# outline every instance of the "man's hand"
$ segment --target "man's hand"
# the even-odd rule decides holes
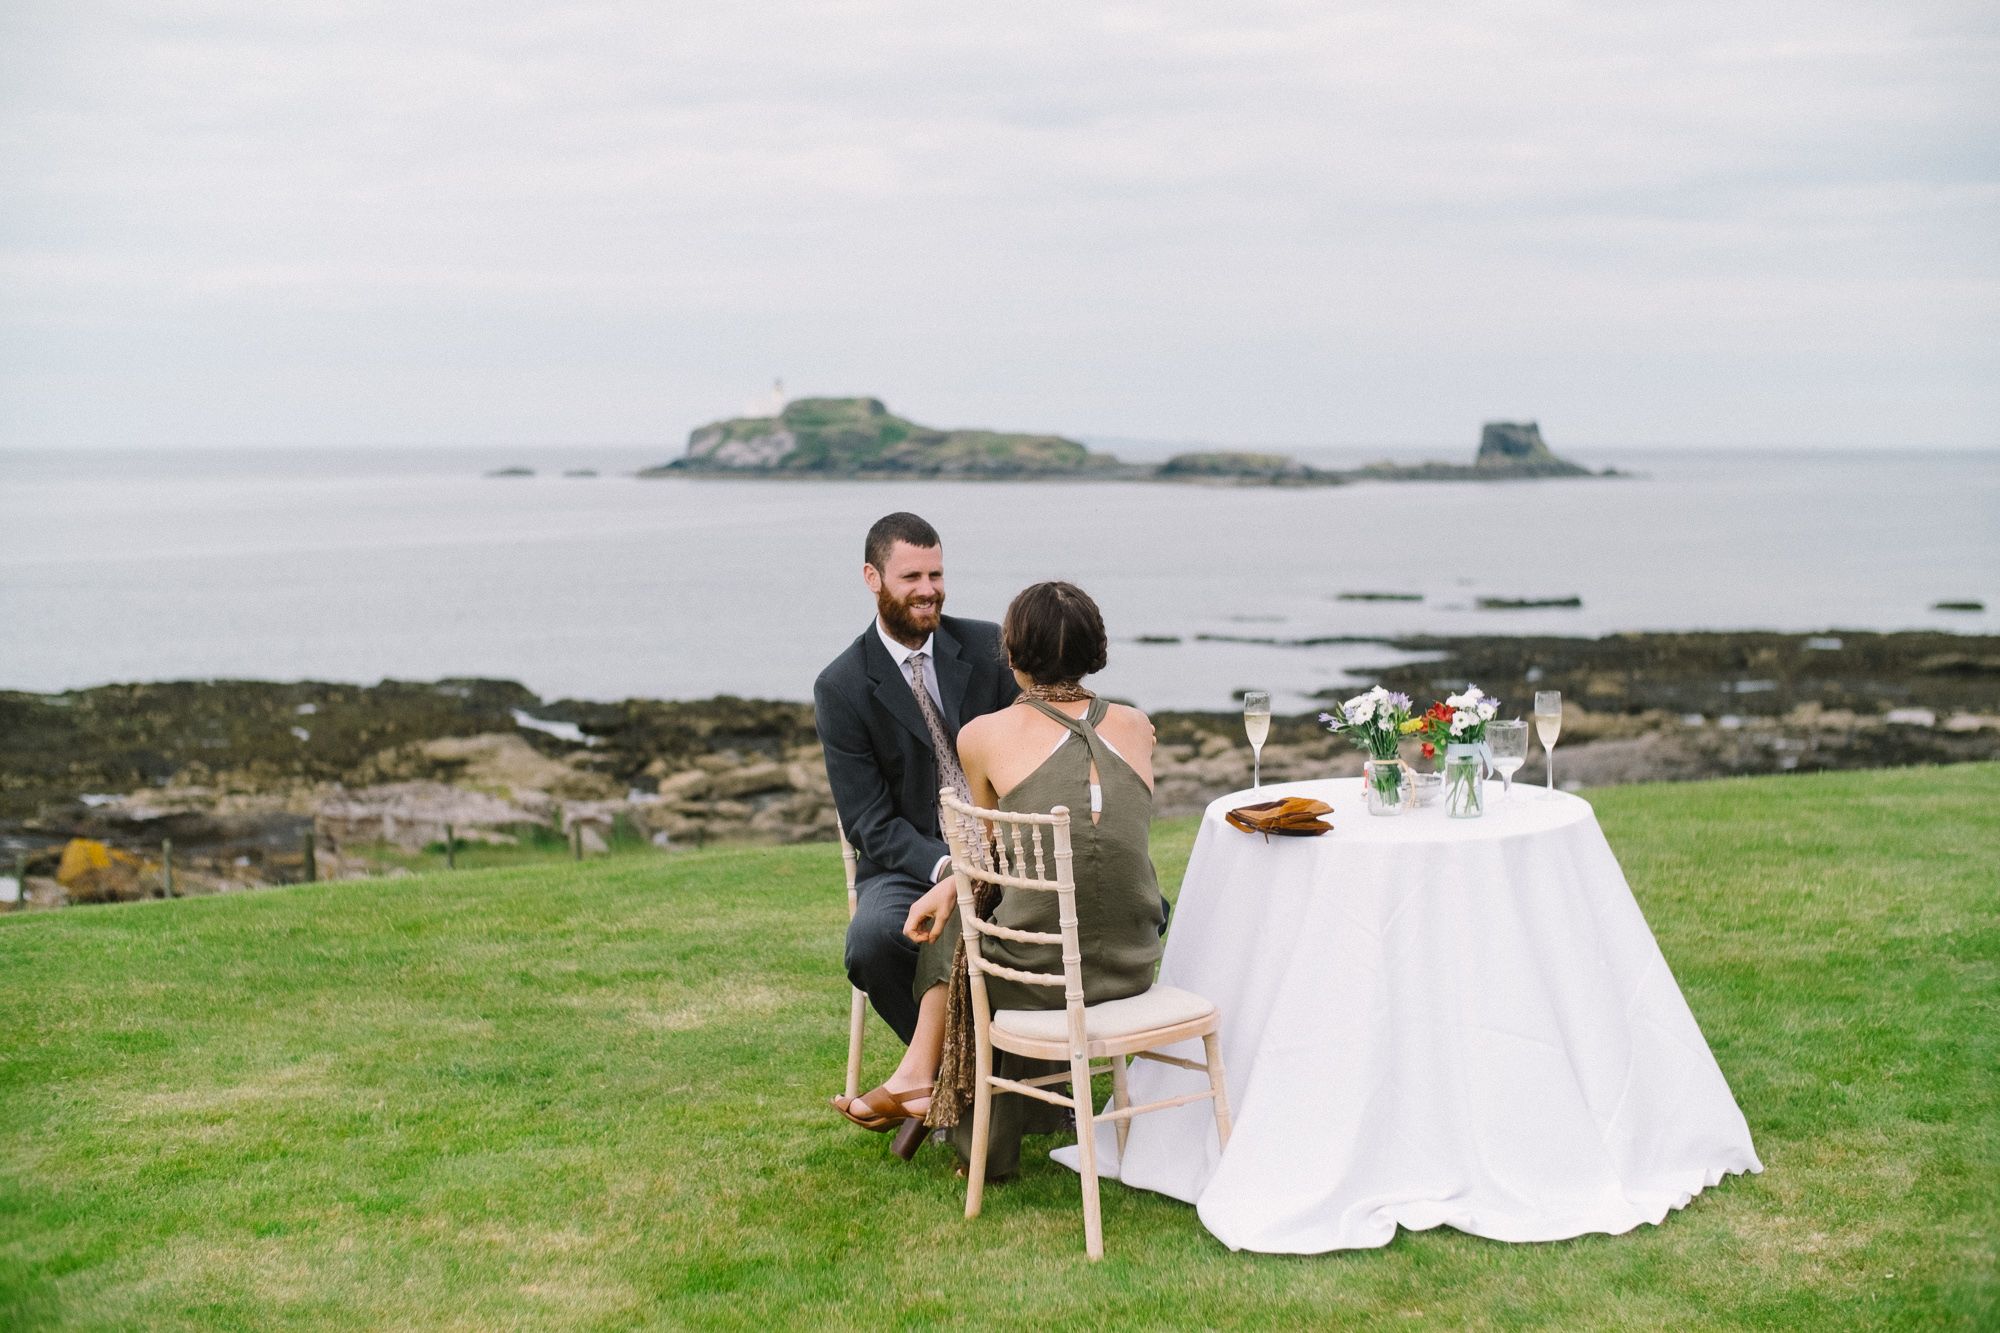
[[[954,875],[948,875],[937,883],[911,906],[904,929],[905,936],[919,943],[927,943],[939,937],[957,904]]]

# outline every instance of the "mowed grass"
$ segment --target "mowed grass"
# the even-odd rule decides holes
[[[910,1168],[826,1108],[845,1056],[840,868],[832,846],[619,857],[0,919],[0,1327],[188,1328],[1065,1327],[1993,1327],[1996,1306],[1996,1021],[2000,765],[1606,790],[1590,798],[1751,1125],[1767,1173],[1728,1179],[1656,1228],[1553,1244],[1504,1245],[1445,1231],[1401,1235],[1386,1249],[1299,1258],[1232,1253],[1206,1234],[1189,1206],[1107,1184],[1105,1262],[1083,1259],[1076,1181],[1032,1139],[1021,1180],[990,1190],[985,1216],[967,1223],[947,1153],[931,1148]],[[1194,831],[1187,820],[1158,830],[1162,882],[1178,884]],[[869,1072],[885,1070],[891,1039],[874,1026]]]

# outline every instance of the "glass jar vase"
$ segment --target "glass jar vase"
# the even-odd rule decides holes
[[[1366,809],[1370,815],[1388,816],[1401,814],[1414,803],[1414,791],[1411,772],[1400,758],[1371,758],[1364,763],[1363,776]]]
[[[1453,818],[1470,818],[1482,816],[1484,805],[1481,756],[1476,746],[1467,744],[1452,744],[1447,747],[1443,771],[1446,815]]]

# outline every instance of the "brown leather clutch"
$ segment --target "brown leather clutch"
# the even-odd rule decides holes
[[[1225,813],[1226,822],[1243,831],[1282,836],[1315,836],[1332,830],[1332,826],[1320,817],[1332,814],[1332,807],[1325,802],[1301,797],[1288,798],[1235,808]]]

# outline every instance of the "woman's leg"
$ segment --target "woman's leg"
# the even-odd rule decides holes
[[[944,1032],[945,986],[941,984],[928,988],[920,1000],[917,1026],[903,1058],[887,1086],[908,1100],[910,1088],[921,1088],[926,1095],[935,1082],[941,1057]]]
[[[883,1084],[914,1113],[921,1114],[928,1107],[930,1092],[935,1082],[941,1057],[944,1030],[945,986],[937,983],[926,990],[919,1004],[917,1024],[910,1043],[900,1063]],[[851,1103],[844,1097],[836,1097],[835,1105],[844,1108]]]

